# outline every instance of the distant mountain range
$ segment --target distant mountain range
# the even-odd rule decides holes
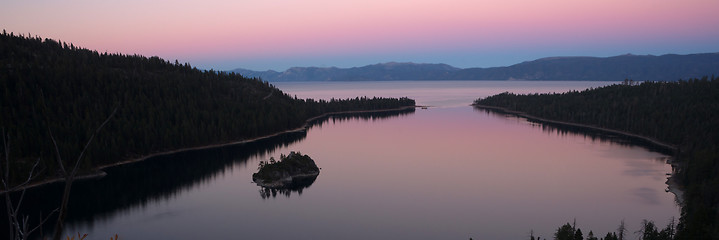
[[[282,72],[270,70],[266,71],[255,71],[239,68],[231,71],[250,77],[258,77],[269,82],[292,81],[355,81],[422,80],[569,80],[620,81],[626,79],[641,81],[651,80],[656,81],[673,81],[681,79],[696,78],[704,76],[719,75],[719,53],[705,53],[684,55],[670,54],[658,56],[650,55],[634,55],[630,54],[611,57],[552,57],[538,59],[504,67],[478,68],[458,68],[445,64],[427,64],[390,62],[350,68],[322,67],[294,67]]]

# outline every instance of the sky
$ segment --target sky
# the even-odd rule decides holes
[[[0,4],[0,27],[8,32],[54,39],[101,52],[158,56],[167,60],[185,62],[202,69],[228,70],[239,68],[282,71],[292,67],[354,67],[387,62],[444,63],[462,68],[506,66],[543,57],[562,56],[588,56],[605,57],[625,54],[652,55],[719,52],[719,0],[422,0],[402,1],[380,0],[206,0],[200,1],[178,0],[3,0]]]

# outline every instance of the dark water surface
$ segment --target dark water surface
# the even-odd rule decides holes
[[[527,239],[531,229],[538,236],[549,239],[556,228],[574,219],[586,235],[591,228],[597,236],[615,230],[621,220],[625,220],[630,231],[637,231],[641,219],[652,219],[661,227],[680,212],[672,194],[666,192],[667,156],[627,142],[620,138],[566,131],[528,122],[524,119],[474,109],[468,106],[475,98],[507,91],[520,93],[577,90],[609,84],[602,82],[420,82],[288,83],[276,84],[280,89],[302,98],[339,98],[361,96],[409,97],[417,99],[418,104],[437,106],[432,108],[393,114],[339,116],[327,119],[304,132],[294,133],[249,144],[156,157],[147,161],[108,169],[108,176],[99,180],[77,182],[73,190],[73,200],[67,226],[67,233],[87,233],[94,239],[107,238],[117,233],[121,239],[469,239]],[[251,182],[251,176],[257,169],[258,163],[291,151],[300,151],[311,156],[322,170],[318,178],[302,187],[283,191],[262,189]],[[47,196],[61,192],[48,185],[41,191]],[[36,194],[32,198],[44,198]]]

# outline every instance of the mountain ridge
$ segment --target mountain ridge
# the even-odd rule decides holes
[[[437,63],[390,62],[348,68],[328,67],[293,67],[281,72],[272,70],[262,71],[256,71],[239,68],[230,71],[249,77],[256,77],[271,82],[298,81],[390,81],[413,80],[546,80],[621,81],[625,79],[630,79],[638,81],[675,81],[681,79],[696,78],[708,75],[719,74],[719,53],[698,53],[694,54],[635,55],[627,54],[608,57],[574,56],[560,56],[540,58],[507,66],[482,68],[481,67],[459,68],[447,64]]]

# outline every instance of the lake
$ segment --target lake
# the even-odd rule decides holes
[[[666,192],[666,173],[672,172],[665,155],[635,144],[620,137],[561,129],[530,122],[525,119],[472,108],[468,105],[477,98],[508,91],[517,93],[562,92],[606,85],[611,82],[448,81],[398,81],[394,82],[298,82],[273,84],[284,91],[300,98],[328,99],[362,96],[409,97],[430,108],[393,113],[340,115],[319,121],[305,132],[296,132],[247,144],[161,156],[140,162],[107,169],[108,177],[77,182],[74,186],[66,230],[67,234],[86,233],[94,240],[119,234],[121,239],[470,239],[528,239],[530,231],[543,238],[552,238],[555,230],[562,225],[575,220],[586,236],[590,229],[598,236],[614,231],[623,219],[631,236],[638,229],[642,219],[651,219],[663,228],[672,217],[678,217],[680,209],[673,194]],[[312,157],[321,169],[320,175],[313,181],[291,190],[277,191],[260,188],[250,180],[260,161],[297,151]],[[52,184],[35,190],[27,197],[52,202],[52,195],[62,191]]]

